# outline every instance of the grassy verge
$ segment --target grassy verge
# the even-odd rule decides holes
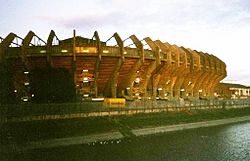
[[[221,119],[233,117],[243,116],[250,115],[250,108],[244,108],[240,109],[230,109],[226,110],[222,109],[210,110],[200,110],[181,112],[162,113],[148,114],[141,114],[134,116],[121,116],[118,118],[120,123],[121,123],[132,128],[139,128],[151,126],[158,126],[169,125],[185,123],[197,122],[211,120]]]
[[[2,144],[11,143],[11,142],[18,143],[23,143],[31,141],[47,139],[58,138],[78,136],[86,135],[105,132],[112,131],[118,129],[117,125],[113,122],[106,118],[81,118],[79,119],[57,120],[36,121],[30,122],[9,123],[1,125],[1,140]]]
[[[125,134],[130,135],[130,129],[140,128],[144,127],[157,126],[169,125],[194,122],[204,121],[227,118],[250,115],[250,108],[243,108],[245,109],[215,110],[201,110],[181,112],[176,113],[172,112],[167,113],[167,112],[151,114],[141,114],[130,116],[101,117],[85,118],[62,120],[55,120],[39,121],[27,122],[11,123],[1,124],[0,130],[1,144],[17,143],[21,144],[26,142],[47,139],[67,137],[81,136],[85,135],[94,134],[118,130]]]

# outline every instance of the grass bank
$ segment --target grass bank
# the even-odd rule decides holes
[[[7,123],[1,124],[0,130],[1,141],[1,145],[14,143],[15,144],[20,144],[32,141],[37,141],[47,139],[70,137],[79,136],[102,133],[106,132],[115,131],[119,131],[125,136],[131,136],[131,129],[169,125],[204,121],[235,117],[244,116],[250,115],[250,108],[243,108],[241,109],[231,109],[201,110],[190,111],[180,112],[166,112],[150,114],[140,114],[129,116],[100,117],[84,118],[73,119],[63,120],[48,120],[44,121],[22,122],[17,122]]]

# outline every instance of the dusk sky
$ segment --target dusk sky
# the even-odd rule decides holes
[[[154,40],[159,39],[164,42],[170,43],[215,55],[226,63],[228,76],[225,80],[229,80],[234,82],[250,86],[250,50],[248,49],[250,46],[250,0],[122,0],[42,0],[38,1],[32,0],[0,0],[0,7],[1,13],[0,24],[0,36],[5,37],[11,32],[15,32],[18,36],[23,37],[31,30],[44,40],[46,41],[51,29],[55,31],[59,39],[65,39],[71,37],[73,29],[76,29],[76,33],[81,36],[91,38],[96,29],[99,33],[101,40],[106,41],[114,32],[118,32],[122,39],[125,39],[134,33],[140,39],[150,37]]]

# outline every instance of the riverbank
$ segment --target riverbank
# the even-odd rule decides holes
[[[24,152],[24,151],[37,149],[52,148],[67,146],[86,144],[90,146],[94,146],[96,144],[118,144],[120,143],[122,139],[129,137],[125,135],[118,131],[113,131],[115,132],[109,132],[101,134],[90,135],[86,136],[82,136],[63,138],[45,140],[29,142],[25,144],[21,145],[17,145],[15,146],[11,145],[5,146],[3,151],[2,152],[6,153],[13,152]],[[245,116],[243,117],[230,118],[224,119],[216,120],[200,122],[183,124],[175,125],[163,126],[147,128],[136,129],[132,129],[131,132],[134,136],[143,136],[162,133],[178,131],[183,130],[199,128],[215,126],[237,123],[248,121],[250,121],[250,116]]]
[[[80,118],[76,119],[49,120],[41,121],[13,122],[1,124],[1,140],[0,144],[2,148],[6,145],[20,146],[33,142],[42,142],[48,140],[55,140],[69,138],[74,138],[86,136],[97,136],[100,134],[106,134],[115,133],[121,138],[134,137],[139,134],[136,131],[144,129],[147,129],[147,131],[158,131],[153,128],[159,127],[159,128],[172,125],[174,126],[182,124],[184,127],[188,123],[204,122],[212,120],[225,119],[229,118],[233,118],[245,116],[250,116],[250,108],[243,108],[239,109],[219,109],[201,110],[197,110],[177,112],[165,112],[150,114],[141,114],[125,116],[103,117]],[[79,143],[87,143],[92,141],[86,142],[82,141]],[[107,140],[112,140],[112,137]],[[98,139],[99,141],[103,139]]]

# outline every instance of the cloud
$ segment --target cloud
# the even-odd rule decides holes
[[[247,73],[236,74],[238,73],[230,73],[230,74],[225,80],[235,81],[235,83],[246,85],[248,85],[249,87],[250,83],[249,85],[250,81],[250,77],[249,73],[245,72]]]
[[[45,16],[39,16],[39,19],[45,21],[59,25],[63,26],[67,28],[71,28],[75,27],[80,28],[91,28],[102,27],[112,25],[122,25],[121,14],[119,13],[105,13],[100,14],[96,13],[98,14],[87,14],[71,17],[63,17]]]
[[[174,32],[179,31],[189,31],[199,29],[206,29],[217,28],[221,29],[227,27],[237,27],[237,24],[242,23],[246,24],[249,18],[249,9],[242,6],[249,2],[242,0],[205,0],[201,1],[193,0],[179,0],[171,1],[153,0],[155,1],[147,0],[146,1],[140,0],[136,1],[132,0],[125,1],[117,0],[113,0],[108,3],[104,3],[101,1],[95,1],[95,7],[93,11],[87,7],[82,12],[82,8],[75,8],[74,12],[67,15],[56,15],[44,17],[45,16],[39,16],[44,20],[50,21],[50,23],[55,23],[66,28],[77,28],[85,30],[85,29],[98,28],[106,28],[111,27],[119,29],[134,30],[134,32],[150,29],[154,31],[158,28],[159,32],[165,29],[170,30]],[[94,6],[93,3],[89,2],[88,6]]]

